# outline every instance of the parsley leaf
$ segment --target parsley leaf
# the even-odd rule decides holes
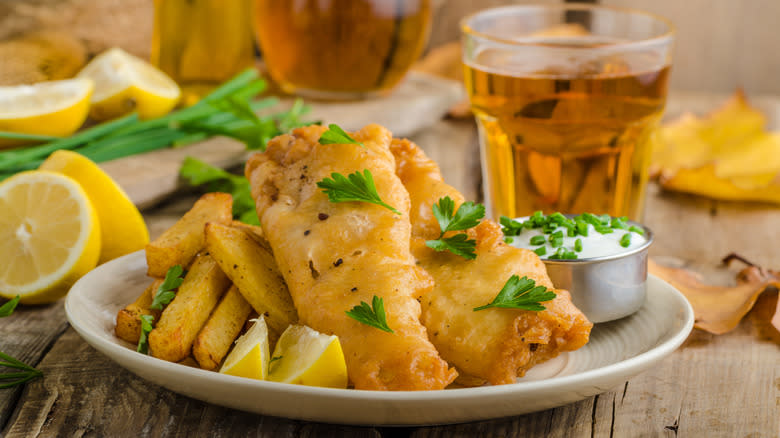
[[[438,239],[425,241],[427,246],[437,251],[448,251],[470,260],[476,258],[476,240],[468,239],[468,234],[460,233],[450,237],[444,238],[444,234],[449,231],[462,231],[477,226],[486,213],[483,205],[470,202],[463,203],[456,212],[454,207],[455,203],[449,196],[445,196],[432,206],[433,213],[439,224],[441,233]]]
[[[358,171],[349,175],[348,178],[338,173],[331,173],[331,180],[327,177],[317,183],[317,186],[322,189],[324,193],[328,195],[329,201],[334,203],[355,201],[371,203],[382,206],[390,210],[399,215],[402,215],[398,210],[382,201],[377,192],[373,177],[369,170],[366,168],[362,174]]]
[[[20,297],[18,294],[16,297],[10,300],[1,306],[0,307],[0,317],[6,317],[11,315],[20,301]]]
[[[493,307],[508,308],[513,308],[532,311],[540,311],[546,308],[539,303],[551,300],[556,297],[556,294],[542,285],[537,286],[534,280],[527,277],[520,278],[516,275],[512,275],[492,302],[486,305],[475,308],[472,310],[477,311]]]
[[[426,241],[426,246],[427,246],[437,251],[449,251],[455,254],[470,260],[476,259],[475,247],[476,249],[476,240],[468,239],[468,234],[461,233],[450,237]]]
[[[323,145],[334,144],[356,144],[365,147],[364,143],[358,142],[350,137],[342,128],[335,124],[329,124],[328,131],[324,132],[320,138],[319,143]]]
[[[383,299],[374,295],[371,307],[366,302],[361,301],[360,305],[354,307],[345,313],[350,317],[362,323],[393,334],[395,332],[388,326],[383,303]]]
[[[176,265],[168,269],[165,279],[158,288],[150,308],[157,310],[162,310],[164,306],[170,303],[174,298],[176,293],[174,290],[180,286],[184,280],[182,276],[184,271],[181,265]]]
[[[454,205],[454,201],[446,195],[444,198],[440,198],[438,203],[433,205],[433,213],[440,225],[443,234],[448,231],[465,230],[477,226],[485,214],[485,206],[471,202],[464,202],[453,215]]]
[[[247,179],[243,176],[235,175],[191,157],[186,157],[183,162],[178,174],[192,186],[207,185],[207,190],[211,192],[222,192],[231,194],[233,198],[233,216],[242,222],[256,225],[260,225],[255,206],[255,202],[251,195],[251,188]]]
[[[140,315],[141,323],[141,332],[138,343],[137,351],[143,354],[148,354],[148,334],[152,331],[153,327],[154,316],[150,315]]]

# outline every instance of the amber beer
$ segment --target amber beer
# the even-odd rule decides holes
[[[573,213],[590,212],[641,220],[650,155],[650,137],[663,112],[667,92],[673,31],[670,23],[658,17],[640,12],[599,6],[566,4],[546,6],[513,6],[483,11],[463,21],[465,83],[479,127],[485,201],[492,217],[530,215],[535,211]]]
[[[398,83],[414,61],[418,58],[426,43],[431,16],[430,0],[304,0],[298,1],[254,0],[254,24],[264,60],[271,76],[287,92],[326,98],[346,98],[366,96],[388,90]]]

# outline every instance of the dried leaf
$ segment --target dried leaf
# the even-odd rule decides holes
[[[714,286],[705,284],[701,276],[688,270],[661,266],[650,260],[648,268],[651,273],[665,280],[682,292],[690,302],[694,310],[695,318],[695,327],[716,334],[726,333],[736,328],[743,317],[750,311],[760,294],[769,286],[780,287],[780,273],[760,268],[756,266],[750,266],[742,270],[737,276],[737,286],[733,287]],[[780,318],[776,312],[773,321]]]
[[[766,118],[762,113],[749,105],[742,92],[738,91],[725,105],[707,116],[701,118],[686,113],[676,121],[661,128],[653,138],[653,155],[650,174],[658,177],[661,184],[665,189],[697,194],[716,199],[765,201],[780,203],[780,133],[765,132]]]

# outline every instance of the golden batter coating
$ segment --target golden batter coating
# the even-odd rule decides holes
[[[393,136],[379,125],[369,125],[351,135],[365,146],[350,144],[320,145],[318,140],[326,128],[315,126],[300,128],[271,140],[265,153],[252,155],[246,168],[262,225],[293,299],[301,322],[321,332],[338,335],[345,354],[349,377],[356,389],[391,390],[443,389],[458,375],[438,354],[420,321],[421,306],[415,298],[425,294],[434,286],[430,276],[416,265],[410,250],[409,196],[395,173],[395,161],[388,148]],[[333,203],[315,184],[335,172],[346,175],[370,169],[380,198],[403,214],[398,215],[381,206],[362,202]],[[383,298],[389,326],[395,333],[388,333],[355,320],[344,313],[363,301],[370,304],[374,295]]]
[[[464,200],[462,194],[444,182],[438,167],[420,148],[406,140],[394,140],[390,146],[397,163],[396,172],[409,192],[411,200],[412,250],[419,263],[434,278],[435,286],[429,293],[420,294],[423,321],[434,344],[443,357],[474,382],[487,381],[493,384],[513,383],[533,366],[557,356],[560,352],[575,350],[587,343],[592,324],[571,302],[569,292],[558,289],[556,298],[543,304],[547,309],[539,312],[500,308],[493,308],[477,311],[473,309],[491,302],[511,275],[526,276],[549,288],[553,288],[543,263],[534,252],[505,245],[500,227],[492,220],[484,220],[476,227],[468,231],[469,237],[477,240],[476,259],[469,260],[447,252],[437,252],[425,246],[425,241],[438,238],[441,230],[432,212],[432,205],[445,196],[449,196],[459,206]]]

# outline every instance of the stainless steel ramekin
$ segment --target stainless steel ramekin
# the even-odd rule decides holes
[[[653,241],[653,234],[648,228],[640,224],[632,222],[629,224],[639,226],[644,230],[647,241],[641,246],[619,254],[599,257],[569,260],[551,260],[543,259],[550,277],[556,288],[570,290],[573,303],[594,323],[610,321],[627,316],[637,311],[646,299],[647,266],[648,250]]]

